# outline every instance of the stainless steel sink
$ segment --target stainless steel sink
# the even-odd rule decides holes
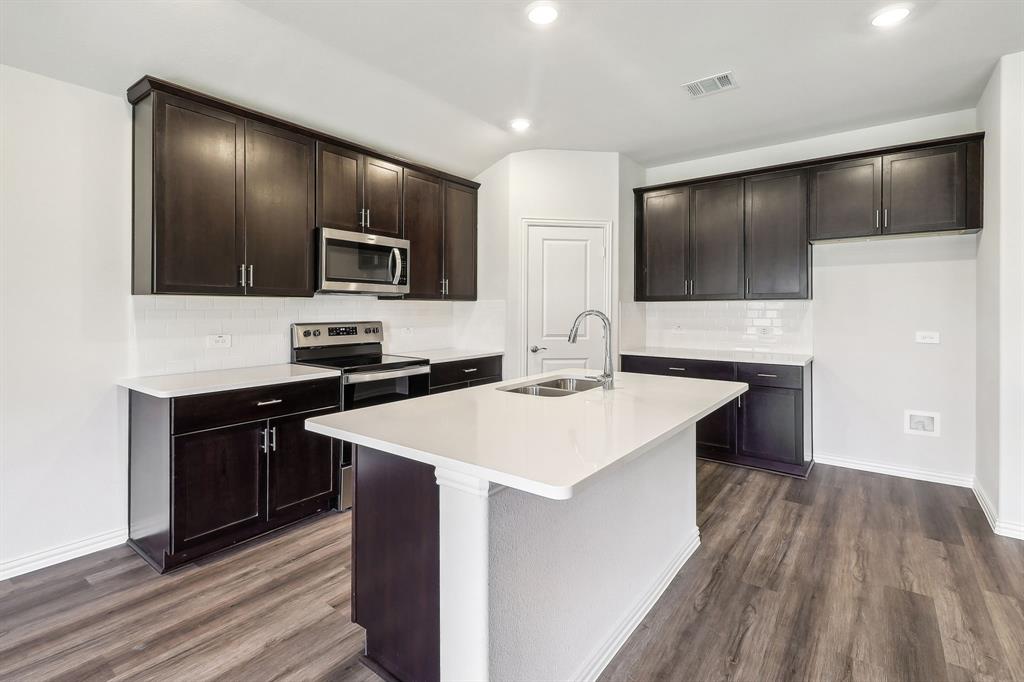
[[[497,390],[527,395],[532,395],[546,397],[558,397],[571,395],[596,388],[602,387],[603,381],[580,377],[561,377],[532,384],[501,388]]]

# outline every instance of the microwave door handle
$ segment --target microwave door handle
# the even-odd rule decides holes
[[[392,282],[393,285],[398,285],[400,281],[403,262],[401,255],[401,251],[396,247],[392,247],[392,255],[396,261],[396,265]]]

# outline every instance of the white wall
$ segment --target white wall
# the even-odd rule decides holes
[[[123,541],[127,524],[127,406],[113,382],[115,377],[132,372],[130,277],[130,107],[125,100],[0,65],[0,133],[2,137],[0,255],[2,262],[2,340],[0,390],[0,577]]]
[[[1021,329],[1024,324],[1024,237],[1024,97],[1024,52],[1002,57],[995,69],[977,106],[978,126],[986,130],[984,215],[985,225],[978,242],[977,325],[978,334],[977,413],[977,475],[976,492],[997,532],[1024,538],[1024,381],[1024,334]]]
[[[813,298],[804,312],[795,307],[786,315],[778,349],[810,342],[814,356],[814,451],[818,460],[970,486],[974,470],[974,324],[975,316],[973,236],[929,238],[813,246]],[[647,185],[718,174],[972,132],[978,130],[974,110],[965,110],[647,169]],[[754,340],[731,314],[754,320],[750,310],[733,312],[728,302],[647,304],[647,344],[749,347]],[[942,437],[933,438],[905,436],[901,430],[904,407],[942,412]],[[914,329],[942,331],[943,343],[935,347],[912,343]],[[940,367],[947,375],[935,376]],[[884,356],[872,362],[871,354]]]
[[[618,274],[619,308],[616,329],[618,339],[614,350],[633,347],[642,347],[645,343],[645,305],[635,302],[635,260],[633,256],[635,243],[635,216],[633,188],[643,185],[645,181],[645,170],[630,158],[620,155],[619,160],[619,230],[618,247],[614,253],[618,262],[616,270]]]

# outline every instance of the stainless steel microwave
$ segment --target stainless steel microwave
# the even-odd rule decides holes
[[[368,294],[404,294],[409,292],[409,258],[410,242],[406,240],[320,227],[319,276],[318,292]]]

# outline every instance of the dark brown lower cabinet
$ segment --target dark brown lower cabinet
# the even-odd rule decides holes
[[[160,573],[306,517],[338,506],[338,454],[334,440],[305,430],[304,419],[339,410],[340,383],[337,378],[165,399],[134,391],[130,392],[129,513],[129,544]]]
[[[436,363],[431,363],[430,384],[430,393],[434,394],[502,381],[502,355],[485,357]]]
[[[810,470],[811,435],[810,426],[811,366],[803,367],[627,355],[621,355],[621,371],[703,379],[746,382],[750,389],[740,397],[697,422],[696,435],[697,453],[699,457],[802,477]]]

